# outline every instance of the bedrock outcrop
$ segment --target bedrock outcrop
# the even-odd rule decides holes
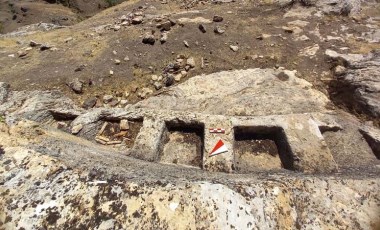
[[[125,108],[100,108],[84,110],[58,91],[14,91],[6,84],[1,84],[0,125],[0,226],[4,229],[37,229],[41,228],[74,229],[127,229],[131,228],[182,229],[309,229],[347,228],[352,229],[375,229],[379,227],[380,183],[379,179],[380,167],[374,151],[378,142],[377,127],[365,127],[353,116],[335,109],[325,95],[314,89],[310,83],[297,77],[297,72],[283,69],[250,69],[223,72],[194,77],[157,95]],[[224,140],[227,151],[212,157],[210,153],[218,140]],[[225,133],[211,133],[211,128],[223,128]],[[268,153],[267,146],[275,146]],[[119,131],[121,123],[125,131]],[[129,132],[137,133],[123,137]]]

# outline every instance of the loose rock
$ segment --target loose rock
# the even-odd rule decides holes
[[[142,88],[140,92],[138,94],[139,97],[143,99],[144,99],[149,95],[153,93],[153,91],[149,88],[145,88],[147,87],[143,88]]]
[[[226,31],[219,26],[216,26],[214,30],[215,33],[218,34],[222,34]]]
[[[108,103],[112,101],[113,100],[113,96],[111,95],[105,95],[103,98],[103,102],[106,103]]]
[[[164,75],[163,83],[164,83],[166,87],[168,87],[172,85],[173,85],[174,81],[174,79],[173,75],[169,74],[168,73],[165,77]]]
[[[153,81],[157,81],[158,80],[158,76],[156,75],[152,75],[151,78]]]
[[[120,130],[125,131],[125,130],[129,130],[129,124],[128,120],[123,119],[123,120],[120,121]]]
[[[28,53],[25,51],[18,51],[17,54],[18,52],[18,57],[21,58],[25,58],[26,57]]]
[[[289,75],[284,72],[280,72],[277,76],[278,79],[282,81],[287,81],[289,79]]]
[[[74,70],[75,72],[79,72],[85,69],[86,65],[83,64],[81,65]]]
[[[44,44],[40,46],[40,51],[43,51],[48,50],[52,48],[53,47],[47,44]]]
[[[79,94],[83,93],[83,85],[84,85],[82,81],[81,81],[77,78],[76,77],[73,81],[67,84],[75,93]]]
[[[230,45],[230,49],[235,52],[237,52],[239,49],[239,47],[234,45]]]
[[[165,32],[161,34],[161,36],[160,40],[161,44],[165,43],[166,42],[168,38],[168,34]]]
[[[147,44],[154,45],[155,43],[155,36],[153,34],[147,33],[149,34],[146,34],[143,38],[142,42],[145,44]]]
[[[137,16],[132,19],[132,24],[136,25],[137,24],[141,24],[143,21],[143,16]]]
[[[222,22],[223,21],[223,17],[216,15],[213,17],[213,21],[216,22]]]
[[[196,64],[195,63],[195,59],[193,57],[189,57],[186,62],[188,66],[191,66],[189,67],[194,68]]]
[[[120,106],[122,106],[123,107],[127,105],[128,104],[128,100],[120,100],[120,104],[119,102]]]
[[[41,45],[43,44],[33,41],[34,40],[30,41],[29,45],[32,47],[42,46]]]
[[[182,74],[180,73],[174,76],[175,81],[179,82],[181,80],[182,76]]]
[[[118,100],[115,98],[114,98],[111,100],[112,101],[107,104],[110,105],[112,107],[114,107],[118,105],[119,104],[119,100]]]
[[[199,27],[199,29],[202,33],[206,33],[206,29],[204,25],[203,24],[199,24],[198,29]]]
[[[87,99],[83,102],[82,106],[84,109],[88,109],[92,108],[96,105],[97,99],[96,97],[91,97]]]
[[[167,21],[163,22],[159,24],[157,24],[157,28],[158,28],[164,31],[168,31],[170,30],[172,26],[172,22],[170,21]]]
[[[156,90],[160,90],[163,86],[161,82],[154,82],[154,84],[153,84]]]

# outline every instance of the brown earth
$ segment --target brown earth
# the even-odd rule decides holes
[[[83,0],[20,0],[16,1],[6,0],[0,0],[0,33],[6,33],[11,32],[23,26],[40,22],[51,23],[64,26],[74,25],[80,21],[90,17],[98,13],[107,8],[122,2],[122,0],[93,0],[89,1]]]

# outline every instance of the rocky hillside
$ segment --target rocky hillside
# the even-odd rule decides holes
[[[121,3],[78,23],[80,1],[50,5],[71,11],[74,20],[67,24],[46,22],[35,24],[25,16],[28,25],[0,36],[0,229],[380,229],[380,19],[380,3],[375,1],[344,0],[322,1],[289,0],[261,1],[238,1],[222,0],[202,1],[136,0]],[[18,1],[33,7],[48,3]]]
[[[16,1],[10,0],[0,0],[0,33],[8,33],[18,29],[20,27],[36,23],[51,23],[60,26],[66,26],[73,25],[100,12],[109,7],[116,5],[123,0],[93,0],[89,1],[83,0],[20,0]]]

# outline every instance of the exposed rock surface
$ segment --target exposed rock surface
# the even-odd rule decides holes
[[[147,164],[136,169],[135,163],[114,152],[110,158],[102,157],[108,167],[118,167],[118,176],[112,176],[98,168],[78,169],[78,163],[58,160],[48,155],[18,147],[5,148],[5,154],[0,159],[2,166],[0,180],[2,181],[0,203],[3,208],[0,217],[3,227],[8,229],[21,228],[37,229],[41,227],[110,229],[117,228],[138,228],[193,229],[204,228],[221,229],[232,226],[237,229],[257,228],[266,229],[321,228],[351,228],[376,229],[379,225],[378,207],[379,197],[379,178],[357,179],[343,178],[278,175],[245,178],[240,176],[228,178],[220,175],[204,175],[185,170],[173,169]],[[150,173],[144,176],[144,171]],[[69,167],[77,165],[74,169]],[[115,162],[115,157],[120,163]],[[209,182],[204,180],[214,180]]]
[[[360,130],[363,135],[363,136],[369,144],[372,150],[378,159],[380,159],[380,130],[372,127],[364,127],[360,129]]]
[[[78,14],[86,16],[101,9],[107,1],[59,0],[45,8],[34,0],[19,0],[10,6],[8,0],[0,1],[0,28],[10,31],[9,25],[20,26],[41,21],[48,22],[25,26],[14,32],[0,36],[0,229],[380,229],[379,90],[379,53],[373,50],[379,49],[380,4],[374,0],[264,0],[246,1],[224,0],[161,0],[127,1],[70,27]],[[64,7],[56,2],[69,5],[72,10],[54,11]],[[47,14],[34,14],[45,10],[52,10]],[[13,20],[2,24],[4,17]],[[13,14],[2,14],[3,10]],[[119,0],[106,3],[116,4]]]
[[[360,9],[361,4],[361,0],[273,0],[269,1],[264,1],[264,2],[273,4],[273,3],[283,7],[290,6],[298,3],[304,6],[311,7],[315,7],[327,14],[334,14],[343,15],[354,14],[359,12],[361,8]]]
[[[59,91],[47,91],[43,92],[39,91],[9,91],[6,101],[0,104],[0,114],[5,114],[8,124],[16,123],[20,120],[25,119],[32,120],[38,122],[44,122],[48,123],[55,120],[75,118],[77,116],[81,113],[82,109],[75,105],[73,101],[63,96]]]
[[[9,87],[10,89],[10,85],[6,83],[2,82],[0,84],[0,103],[4,103],[6,100],[8,96],[8,94],[10,90]]]
[[[83,92],[83,86],[84,86],[83,82],[82,82],[77,78],[75,79],[73,79],[75,80],[69,83],[68,84],[68,85],[74,92],[79,94]]]
[[[351,152],[350,161],[364,160],[365,169],[352,167],[345,169],[335,151],[330,151],[321,133],[347,129],[348,136],[360,135],[358,128],[349,129],[345,122],[352,124],[351,117],[327,109],[328,98],[311,87],[310,83],[296,77],[294,72],[286,70],[254,69],[241,71],[224,72],[194,77],[167,92],[123,109],[95,109],[86,112],[75,106],[73,102],[58,93],[44,92],[9,92],[6,101],[0,107],[7,123],[0,122],[1,152],[0,156],[1,208],[0,221],[5,228],[96,228],[101,229],[124,228],[156,228],[179,229],[187,227],[193,229],[205,227],[219,229],[227,226],[239,229],[254,228],[275,229],[310,228],[345,228],[353,226],[366,229],[379,227],[379,192],[380,186],[378,161],[372,152],[365,159],[369,146],[365,141],[354,143],[359,150]],[[239,132],[235,127],[247,131],[262,132],[279,130],[278,137],[270,136],[279,148],[282,168],[277,170],[263,168],[246,172],[234,171],[234,140]],[[122,121],[124,130],[127,121],[129,131],[136,121],[143,119],[143,124],[132,148],[117,149],[108,147],[109,140],[102,146],[54,128],[54,123],[63,117],[78,136],[85,136],[97,130],[97,124],[102,121]],[[187,133],[197,126],[204,135],[204,152],[200,169],[177,155],[174,163],[171,154],[184,147],[190,149],[199,147],[181,141],[185,127],[189,127]],[[219,138],[224,140],[229,151],[213,157],[207,156]],[[169,133],[173,126],[174,130],[166,145],[161,136],[166,128]],[[211,134],[207,129],[221,127],[227,130],[224,134]],[[284,150],[290,154],[291,164],[281,155]],[[158,159],[160,147],[165,152],[164,158]],[[215,90],[211,83],[218,86],[220,90]],[[149,161],[136,160],[130,155],[135,157]],[[102,144],[104,138],[96,141]],[[312,171],[318,174],[304,174]],[[289,146],[282,149],[284,143]],[[281,88],[282,94],[277,93]]]
[[[137,104],[136,106],[145,108],[180,111],[190,111],[209,114],[219,114],[244,116],[245,115],[259,115],[303,113],[325,111],[329,101],[325,95],[317,91],[312,89],[312,85],[308,82],[296,77],[296,72],[286,70],[289,76],[288,80],[277,76],[282,72],[269,69],[252,69],[249,70],[221,72],[205,76],[195,76],[179,86],[170,89],[164,94],[150,98]]]
[[[359,12],[361,8],[360,9],[361,4],[361,0],[300,0],[300,2],[308,6],[315,6],[319,8],[324,12],[330,14],[346,15],[350,14],[354,14]]]
[[[359,111],[363,111],[373,117],[378,118],[380,117],[380,50],[374,51],[366,55],[356,54],[340,54],[332,50],[327,50],[326,55],[338,63],[340,63],[346,67],[344,71],[336,71],[337,79],[337,86],[335,86],[340,94],[342,101],[355,109]]]

